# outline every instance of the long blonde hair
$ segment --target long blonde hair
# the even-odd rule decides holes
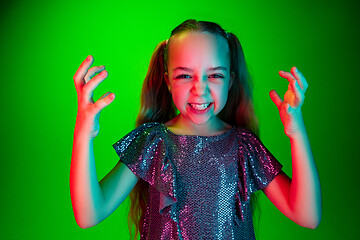
[[[223,109],[217,116],[227,123],[234,126],[241,126],[250,129],[258,135],[259,133],[259,126],[254,111],[252,99],[253,86],[251,77],[248,71],[242,47],[238,39],[234,34],[227,32],[216,23],[204,21],[197,21],[193,19],[189,19],[182,23],[173,30],[167,44],[165,41],[160,42],[156,47],[151,58],[147,74],[143,83],[141,95],[141,106],[136,121],[136,126],[149,122],[157,122],[164,123],[170,120],[176,116],[176,108],[173,102],[165,81],[164,74],[167,70],[168,58],[168,48],[174,35],[188,31],[193,31],[206,32],[220,35],[227,39],[230,51],[230,70],[233,74],[233,83],[230,89],[227,102]],[[148,196],[148,183],[140,179],[130,194],[131,204],[128,218],[130,234],[132,235],[130,219],[135,225],[135,235],[133,239],[136,239],[142,229]],[[254,203],[255,196],[251,198],[251,205],[254,213],[255,204]]]

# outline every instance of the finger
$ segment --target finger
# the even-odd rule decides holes
[[[281,104],[283,101],[275,90],[271,90],[269,94],[271,99],[278,108],[279,108]]]
[[[279,75],[284,78],[286,78],[290,83],[292,80],[296,80],[294,76],[289,72],[281,71],[279,71]]]
[[[291,68],[291,73],[292,71],[293,77],[294,75],[296,79],[302,90],[306,91],[307,86],[305,88],[305,84],[307,85],[307,83],[304,77],[298,70],[295,66]]]
[[[111,101],[115,98],[115,94],[110,92],[105,93],[103,96],[102,95],[99,99],[99,100],[104,99],[111,94],[110,98],[113,99]]]
[[[296,101],[296,105],[300,104],[302,103],[304,98],[304,94],[302,89],[296,80],[295,80],[291,82],[291,88],[295,95]]]
[[[298,81],[299,81],[299,85],[300,85],[304,93],[307,90],[308,86],[308,84],[305,78],[302,73],[297,69],[299,68],[296,68],[295,71],[298,76],[299,76]]]
[[[105,66],[103,65],[101,66],[96,66],[89,69],[84,78],[85,82],[85,84],[89,82],[92,77],[97,73],[102,72],[100,71],[104,70]],[[92,103],[94,103],[93,98],[93,91],[91,91],[90,96],[90,99]],[[87,100],[89,97],[87,96],[86,96]]]
[[[89,67],[92,65],[93,61],[93,58],[90,54],[81,64],[77,70],[73,77],[74,81],[75,87],[77,91],[82,88],[85,83],[84,78],[84,77],[87,72]]]
[[[303,93],[305,93],[306,89],[307,89],[308,85],[304,77],[300,72],[296,71],[298,69],[295,67],[294,66],[291,70],[292,73],[287,72],[283,71],[279,71],[279,75],[284,78],[288,78],[287,79],[290,83],[291,85],[292,81],[297,81]]]
[[[104,69],[101,73],[92,78],[89,82],[86,83],[83,88],[83,96],[84,100],[88,101],[92,100],[93,92],[104,79],[108,76],[108,72],[105,70]]]
[[[85,83],[89,82],[92,77],[94,77],[95,74],[100,72],[105,69],[105,66],[103,65],[101,66],[95,66],[89,69],[86,74],[84,78],[85,82]]]
[[[94,105],[93,105],[95,113],[97,113],[99,112],[111,103],[115,98],[115,94],[110,92],[108,92],[106,93],[96,101]]]

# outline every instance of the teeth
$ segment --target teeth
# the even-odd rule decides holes
[[[200,104],[192,103],[190,104],[194,109],[199,110],[203,110],[209,107],[210,103],[208,104]]]

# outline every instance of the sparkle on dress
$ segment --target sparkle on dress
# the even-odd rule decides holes
[[[121,161],[137,176],[149,183],[149,195],[141,237],[148,240],[171,239],[255,239],[250,202],[250,195],[268,185],[280,171],[282,166],[251,130],[239,127],[234,127],[221,135],[211,136],[178,135],[171,132],[163,123],[144,123],[119,140],[113,146]]]

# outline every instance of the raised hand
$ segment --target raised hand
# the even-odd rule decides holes
[[[284,96],[284,100],[281,99],[278,94],[275,90],[270,90],[270,97],[279,110],[280,117],[284,127],[285,134],[290,138],[300,131],[302,131],[303,124],[303,120],[301,110],[305,97],[305,92],[308,87],[308,83],[302,74],[296,67],[292,67],[290,72],[279,71],[279,74],[281,77],[286,78],[289,82],[288,89]]]
[[[111,103],[115,99],[115,94],[108,92],[106,93],[94,103],[93,96],[93,92],[98,85],[106,78],[108,74],[104,66],[95,66],[90,68],[93,62],[93,58],[90,54],[87,59],[84,60],[78,69],[73,77],[78,97],[78,109],[76,123],[77,127],[84,131],[88,131],[91,133],[91,137],[96,137],[99,132],[99,118],[101,110]],[[101,73],[94,77],[95,74],[101,72]]]

